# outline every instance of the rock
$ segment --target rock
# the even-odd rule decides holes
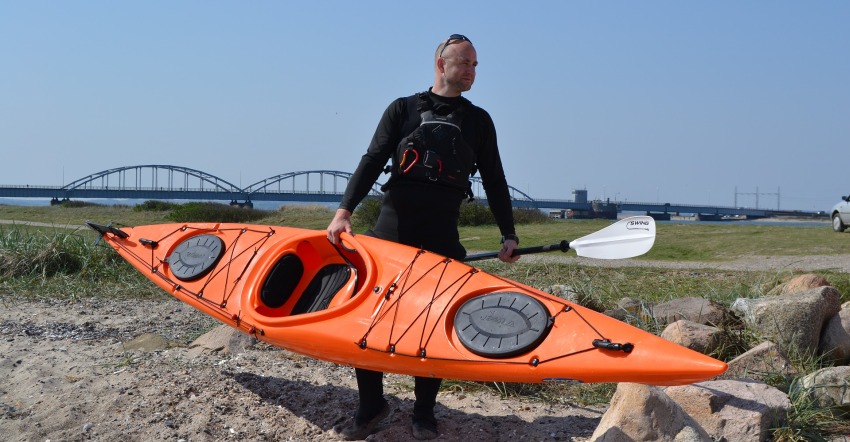
[[[712,441],[709,436],[677,403],[672,400],[658,387],[620,382],[608,408],[590,439],[594,442],[637,442],[646,441],[693,442]]]
[[[646,320],[650,318],[646,312],[648,308],[652,308],[650,303],[649,305],[642,301],[626,297],[618,301],[617,307],[607,310],[604,312],[607,316],[612,317],[621,321],[633,322],[629,319],[638,318],[642,320]]]
[[[832,408],[833,407],[845,414],[850,414],[850,366],[842,366],[838,367],[830,367],[822,369],[804,376],[800,379],[799,388],[806,392],[809,396],[818,406]]]
[[[764,382],[768,379],[777,376],[782,376],[788,379],[798,374],[792,365],[790,360],[779,348],[775,343],[767,341],[760,344],[748,351],[740,355],[728,363],[728,370],[719,378],[723,379],[731,379],[746,378]]]
[[[682,319],[675,322],[667,326],[661,334],[661,337],[678,344],[704,354],[710,354],[717,349],[720,342],[722,333],[720,329],[712,326],[697,323]]]
[[[767,298],[753,299],[739,298],[732,304],[732,309],[740,313],[751,327],[759,334],[775,342],[781,347],[798,348],[802,351],[813,353],[817,351],[823,326],[829,319],[840,311],[840,293],[833,287],[825,286],[798,293],[788,294]]]
[[[123,343],[124,349],[128,351],[136,351],[151,352],[163,350],[169,347],[170,345],[169,341],[157,334],[145,333],[135,338],[130,341]]]
[[[572,286],[568,285],[560,284],[556,284],[542,290],[549,293],[566,300],[570,302],[578,303],[578,296],[575,290]]]
[[[189,354],[196,355],[204,351],[217,352],[221,352],[225,354],[238,354],[244,352],[245,349],[252,346],[259,341],[255,338],[226,325],[220,325],[201,336],[191,343]]]
[[[685,319],[695,323],[716,326],[721,326],[734,318],[730,310],[710,300],[702,298],[691,297],[675,299],[661,304],[655,305],[652,309],[652,315],[660,324],[670,324],[681,319]]]
[[[794,277],[788,281],[776,286],[767,293],[767,296],[773,296],[796,293],[819,287],[830,285],[824,277],[814,274],[805,274]]]
[[[639,315],[647,304],[644,301],[628,297],[624,297],[619,300],[617,304],[618,307],[625,310],[634,315]]]
[[[766,384],[754,381],[720,380],[682,386],[668,387],[663,391],[675,402],[702,428],[715,440],[742,441],[758,441],[769,440],[770,429],[782,425],[792,407],[791,403],[787,395],[775,388]]]
[[[827,360],[831,361],[838,365],[850,363],[850,302],[846,302],[842,306],[841,312],[829,319],[825,326],[820,340],[819,353],[825,356]]]

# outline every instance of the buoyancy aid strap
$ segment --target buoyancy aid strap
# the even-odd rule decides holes
[[[461,130],[460,121],[454,118],[456,112],[444,117],[439,116],[435,116],[431,110],[429,110],[421,113],[422,121],[420,124],[420,126],[428,124],[442,124],[451,126],[455,128],[459,131]],[[456,121],[459,123],[457,124],[452,121]]]
[[[418,113],[422,113],[426,111],[430,111],[432,108],[432,103],[428,95],[428,91],[424,91],[416,94],[417,100],[417,105],[416,109]]]

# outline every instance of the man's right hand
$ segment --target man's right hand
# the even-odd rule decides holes
[[[340,240],[340,233],[345,232],[352,235],[352,228],[350,219],[351,217],[351,212],[345,209],[338,209],[336,212],[334,217],[327,229],[327,236],[329,241],[333,244],[338,244]]]

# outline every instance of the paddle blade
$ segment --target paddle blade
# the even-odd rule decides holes
[[[635,216],[623,219],[605,228],[570,242],[569,247],[577,252],[578,256],[602,259],[620,259],[633,257],[641,255],[650,250],[654,243],[656,231],[654,218],[647,216]]]

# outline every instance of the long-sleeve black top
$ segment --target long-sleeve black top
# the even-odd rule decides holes
[[[464,140],[475,152],[477,168],[483,183],[489,205],[502,235],[514,234],[515,230],[510,195],[498,148],[495,126],[489,114],[483,109],[473,105],[463,97],[443,97],[435,94],[429,90],[428,94],[434,105],[434,112],[440,115],[447,115],[463,103],[467,106],[461,130]],[[407,97],[394,100],[385,111],[377,127],[367,151],[362,157],[348,185],[339,207],[353,212],[356,207],[368,193],[383,171],[385,166],[391,159],[402,139],[415,129],[421,122],[421,117],[416,108],[408,109],[411,98]],[[439,198],[440,192],[434,192],[435,197],[420,203],[435,205],[445,204],[454,205],[456,211],[463,198]],[[391,192],[397,184],[393,183],[387,191]],[[459,193],[455,188],[450,192]],[[436,184],[428,186],[440,186]]]

